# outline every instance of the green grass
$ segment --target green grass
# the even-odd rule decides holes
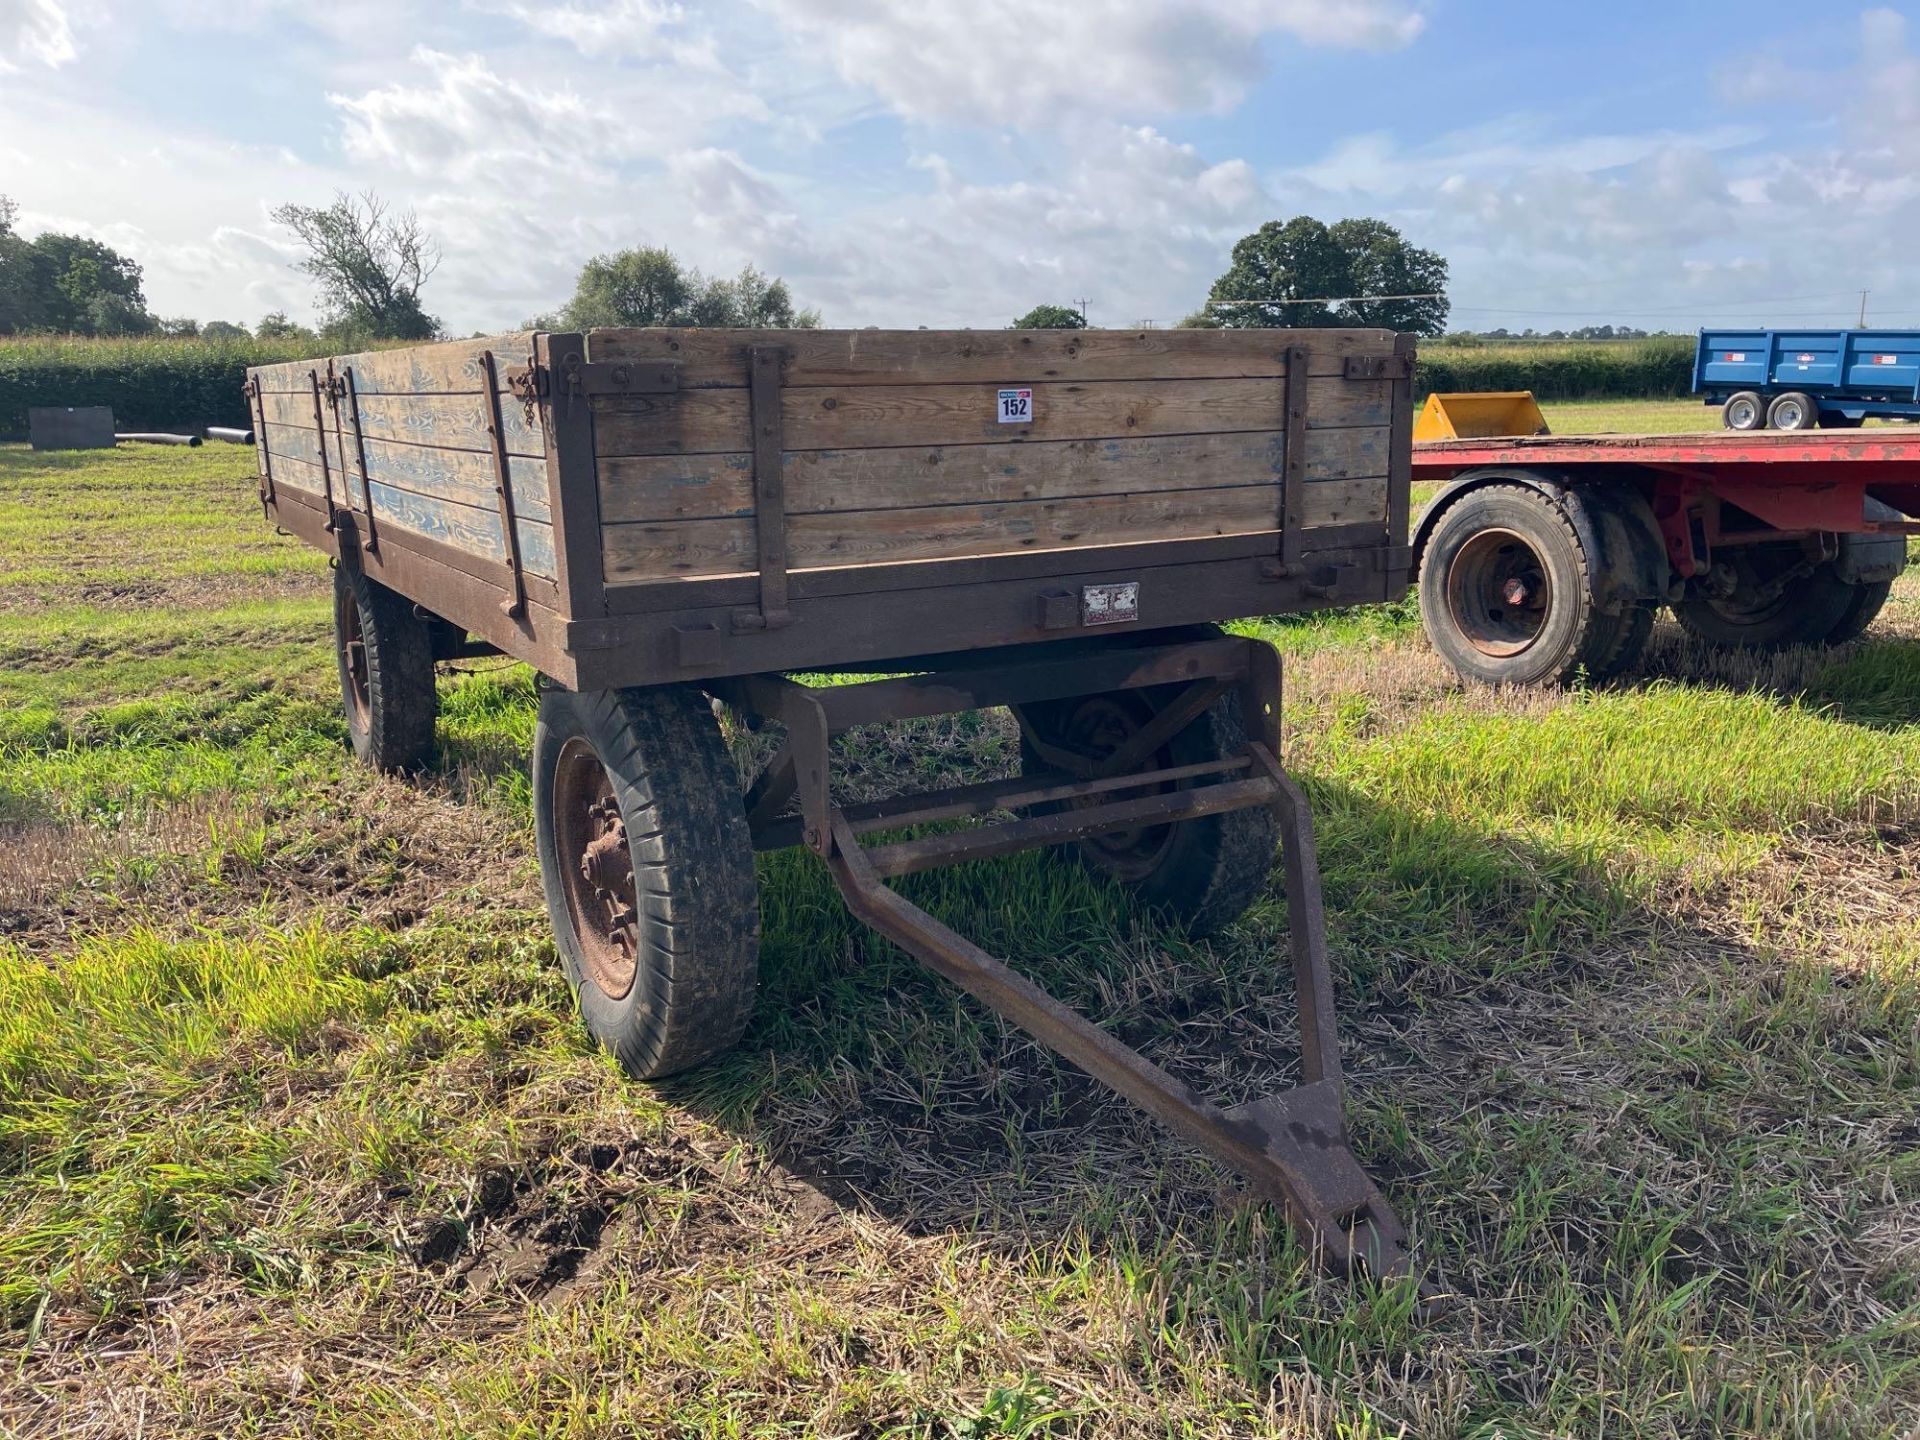
[[[582,1041],[554,963],[536,883],[525,772],[537,695],[524,668],[482,663],[442,679],[438,766],[407,783],[357,773],[341,744],[324,565],[261,522],[245,452],[119,452],[59,461],[0,448],[0,990],[0,1324],[13,1351],[0,1424],[25,1435],[1508,1435],[1910,1435],[1920,1424],[1920,1131],[1920,578],[1910,574],[1866,643],[1762,663],[1705,657],[1663,629],[1644,675],[1609,690],[1515,694],[1460,689],[1425,649],[1409,604],[1242,625],[1287,652],[1288,754],[1315,807],[1356,1141],[1455,1306],[1416,1326],[1402,1296],[1320,1277],[1270,1207],[1244,1199],[1232,1179],[855,924],[810,856],[763,856],[761,994],[744,1044],[716,1063],[657,1087],[629,1083]],[[1278,879],[1240,924],[1206,944],[1153,925],[1074,868],[1032,855],[903,881],[907,893],[1205,1092],[1234,1103],[1289,1084],[1297,1058]],[[1018,751],[1006,722],[987,716],[850,736],[840,757],[854,790],[1004,770]],[[1670,427],[1676,408],[1549,406],[1554,426]]]

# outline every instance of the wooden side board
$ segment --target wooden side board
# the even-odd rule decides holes
[[[530,352],[531,334],[519,332],[499,336],[260,366],[252,372],[266,393],[302,393],[309,387],[308,373],[317,368],[324,379],[330,359],[335,375],[353,369],[356,389],[362,395],[482,394],[484,389],[481,355],[489,349],[496,354],[501,371],[526,362]]]
[[[370,481],[376,535],[391,538],[394,527],[421,535],[477,558],[505,565],[506,553],[498,509],[427,495],[374,479]],[[552,524],[516,512],[516,528],[522,565],[530,573],[550,580],[556,573]],[[276,486],[303,491],[321,505],[325,478],[318,464],[284,455],[274,455]],[[358,474],[344,488],[337,472],[331,478],[336,501],[364,515],[365,511]]]
[[[796,570],[955,558],[1277,532],[1282,491],[1277,484],[1058,498],[1024,503],[950,504],[880,510],[789,515],[786,524],[789,564]],[[609,584],[742,573],[754,569],[758,549],[754,521],[750,518],[605,524],[602,531],[606,577]],[[1388,486],[1384,476],[1315,484],[1309,490],[1307,527],[1385,520]]]
[[[1001,424],[996,418],[996,385],[785,386],[781,393],[783,448],[792,450],[969,444],[1011,445],[1016,442],[1284,430],[1285,386],[1266,379],[1180,380],[1035,383],[1031,424]],[[594,401],[596,451],[599,457],[747,452],[753,447],[745,390],[695,389],[664,394],[606,397]],[[1307,381],[1308,427],[1385,426],[1389,408],[1388,383],[1326,376]]]
[[[367,477],[397,489],[480,507],[497,507],[495,463],[491,455],[473,451],[441,449],[368,438],[364,443]],[[545,464],[541,459],[515,456],[508,459],[517,516],[550,521]],[[269,454],[318,466],[320,445],[312,427],[297,428],[270,422],[262,433]],[[357,503],[359,463],[349,436],[344,464],[329,436],[328,461],[338,474],[344,470]]]
[[[491,454],[490,411],[484,394],[358,395],[361,436],[365,438]],[[509,453],[539,459],[544,457],[544,442],[537,415],[531,425],[519,402],[503,402],[501,418]],[[311,388],[303,392],[262,394],[260,403],[268,423],[313,430],[314,422]]]
[[[885,509],[943,503],[994,503],[1279,483],[1285,472],[1285,431],[1039,442],[1005,446],[970,445],[786,452],[783,458],[783,480],[788,514]],[[750,453],[659,457],[605,457],[598,463],[602,523],[745,517],[755,508]],[[1388,432],[1375,426],[1308,431],[1306,476],[1309,483],[1377,478],[1388,473]]]
[[[748,351],[755,346],[778,346],[789,352],[783,380],[788,386],[960,383],[1007,384],[1065,380],[1154,380],[1188,378],[1275,378],[1285,375],[1285,349],[1297,345],[1307,349],[1312,375],[1339,375],[1348,356],[1394,354],[1395,335],[1384,330],[1011,330],[971,331],[602,329],[587,334],[587,359],[605,363],[669,359],[680,363],[682,388],[744,388]]]
[[[901,381],[884,384],[785,385],[780,392],[781,471],[788,566],[797,570],[1274,532],[1281,526],[1281,483],[1287,473],[1287,378],[1239,377],[1034,381],[1030,422],[1004,425],[997,418],[997,384]],[[716,386],[596,399],[594,413],[605,580],[610,584],[737,573],[755,568],[755,492],[748,391]],[[1386,521],[1392,381],[1346,378],[1342,355],[1321,375],[1308,349],[1302,528]],[[1005,352],[1007,338],[974,336]],[[1263,354],[1239,339],[1234,354]]]

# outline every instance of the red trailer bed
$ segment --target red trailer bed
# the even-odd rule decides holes
[[[1872,431],[1498,437],[1427,442],[1412,446],[1412,478],[1445,485],[1423,513],[1413,538],[1423,620],[1437,648],[1463,676],[1498,682],[1599,678],[1633,664],[1651,631],[1653,610],[1669,603],[1687,629],[1712,646],[1761,648],[1842,642],[1857,637],[1877,614],[1905,560],[1905,536],[1920,532],[1920,433],[1891,428]]]

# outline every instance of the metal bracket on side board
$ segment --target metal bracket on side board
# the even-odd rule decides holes
[[[1283,579],[1301,576],[1301,555],[1304,542],[1308,369],[1308,349],[1298,344],[1285,347],[1285,428],[1279,556],[1262,564],[1262,573],[1266,578]]]
[[[788,553],[783,470],[784,450],[782,403],[783,367],[789,351],[783,346],[749,346],[747,355],[759,589],[759,609],[735,611],[730,620],[735,631],[764,631],[783,628],[794,622],[788,599]]]

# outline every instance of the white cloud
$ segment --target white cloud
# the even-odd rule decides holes
[[[30,63],[56,68],[74,60],[78,53],[73,26],[67,7],[61,0],[0,0],[0,74]]]
[[[665,49],[667,33],[684,19],[681,7],[669,0],[608,0],[587,4],[544,4],[529,0],[468,0],[480,8],[511,16],[539,32],[568,41],[585,54],[597,56],[653,56]]]
[[[529,168],[549,171],[576,167],[589,152],[586,140],[608,119],[572,93],[538,93],[498,73],[479,55],[454,56],[421,47],[411,55],[415,66],[426,73],[425,84],[397,82],[355,96],[335,94],[327,98],[342,112],[345,149],[354,159],[418,175],[509,183],[512,176]]]
[[[1377,49],[1405,46],[1423,30],[1424,17],[1408,0],[1173,0],[1151,5],[1134,0],[865,0],[756,0],[810,47],[825,51],[845,81],[874,91],[899,114],[917,119],[1017,126],[1071,115],[1135,117],[1174,112],[1225,111],[1246,94],[1262,73],[1261,44],[1268,35],[1286,36],[1312,46]]]

